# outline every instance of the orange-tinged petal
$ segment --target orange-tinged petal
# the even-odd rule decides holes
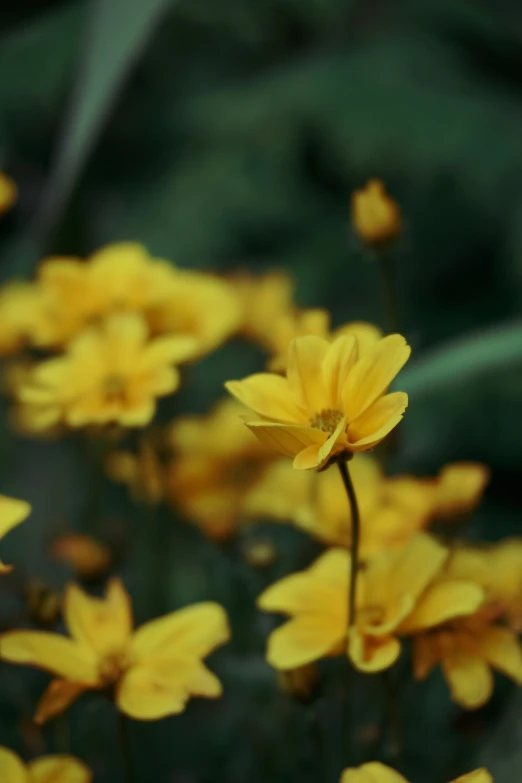
[[[286,379],[278,375],[267,373],[259,373],[250,376],[241,381],[231,381],[225,384],[225,388],[237,399],[247,407],[259,415],[276,421],[292,423],[305,423],[307,419],[306,415],[297,404]]]
[[[283,455],[293,457],[310,446],[321,447],[328,439],[327,433],[309,426],[279,424],[245,421],[246,425],[259,440]]]
[[[68,708],[86,689],[84,685],[66,680],[58,679],[54,679],[48,686],[41,697],[38,703],[34,719],[37,724],[41,725],[68,709]]]
[[[487,769],[483,768],[476,770],[458,777],[450,783],[494,783],[494,779]]]
[[[112,579],[108,585],[105,598],[100,599],[90,596],[77,586],[73,584],[68,586],[65,595],[65,604],[64,611],[66,623],[71,634],[81,645],[91,649],[94,655],[100,657],[110,653],[122,651],[130,638],[132,630],[132,611],[129,596],[122,583],[119,579]]]
[[[402,392],[394,392],[379,399],[354,421],[350,421],[348,432],[348,440],[350,444],[350,449],[354,451],[364,451],[378,444],[401,420],[408,404],[408,395]]]
[[[326,398],[322,408],[329,408],[341,410],[343,405],[342,394],[342,389],[351,370],[358,358],[358,346],[357,339],[353,336],[344,336],[336,339],[331,345],[326,354],[323,364],[323,374],[326,393]]]
[[[336,648],[343,639],[346,629],[341,627],[337,617],[332,617],[324,613],[320,615],[313,615],[300,617],[285,623],[271,634],[268,641],[267,660],[274,668],[285,670],[295,668],[322,658]]]
[[[401,645],[398,639],[391,636],[378,637],[372,636],[363,636],[355,627],[350,630],[348,645],[348,656],[356,668],[361,671],[370,673],[384,670],[391,667],[395,663],[399,656],[401,651]]]
[[[430,674],[440,661],[440,655],[438,645],[436,639],[430,634],[421,634],[414,637],[413,642],[413,669],[414,677],[419,680],[423,680]]]
[[[496,626],[490,626],[478,636],[477,642],[481,655],[489,664],[499,671],[515,680],[518,684],[522,686],[522,648],[516,634],[507,628]]]
[[[310,412],[318,413],[326,407],[328,399],[326,389],[325,379],[323,373],[323,363],[331,344],[326,340],[314,335],[309,335],[302,337],[294,338],[291,342],[288,349],[288,367],[287,371],[288,385],[297,402]]]
[[[0,780],[4,783],[30,783],[28,774],[24,765],[18,756],[10,750],[4,747],[0,747]]]
[[[379,762],[370,762],[356,768],[350,768],[345,770],[341,777],[340,783],[408,783],[404,777],[391,768]]]
[[[132,637],[131,648],[136,660],[145,661],[158,657],[173,656],[190,659],[201,658],[207,655],[218,646],[226,642],[231,636],[226,612],[219,604],[212,602],[203,602],[185,608],[149,622],[140,627]]]
[[[473,614],[484,601],[484,591],[478,584],[461,580],[454,580],[447,579],[431,584],[420,598],[414,610],[400,626],[399,633],[414,633],[443,623],[452,618]]]
[[[346,412],[350,421],[354,420],[366,410],[382,395],[387,391],[388,387],[410,356],[411,350],[403,336],[398,334],[393,334],[384,338],[359,359],[351,371],[343,388],[343,408]]]
[[[24,501],[0,495],[0,539],[16,526],[26,519],[31,512],[31,505]],[[5,565],[0,559],[0,573],[5,573],[10,571],[12,567]]]
[[[494,681],[490,667],[483,659],[456,649],[442,657],[442,670],[448,683],[453,700],[467,709],[475,709],[483,705],[490,699],[493,692]]]
[[[61,635],[46,632],[34,631],[12,631],[4,634],[0,637],[0,658],[9,662],[36,666],[66,679],[87,685],[97,685],[98,679],[97,658],[89,648]]]
[[[57,755],[53,756],[49,756],[30,762],[28,768],[30,776],[30,783],[90,783],[92,780],[92,773],[82,762],[72,756],[64,755]]]

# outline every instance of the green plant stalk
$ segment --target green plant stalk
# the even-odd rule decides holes
[[[352,535],[351,548],[350,553],[351,557],[350,562],[351,565],[349,579],[348,608],[348,630],[354,625],[356,610],[356,596],[359,546],[360,542],[360,515],[355,491],[349,469],[348,462],[344,459],[340,459],[337,463],[346,491],[351,511]]]

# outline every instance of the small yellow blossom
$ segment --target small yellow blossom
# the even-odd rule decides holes
[[[137,720],[153,720],[182,712],[191,696],[218,697],[222,691],[221,683],[203,663],[203,658],[230,638],[226,614],[220,605],[210,602],[195,604],[147,623],[133,632],[130,598],[119,579],[109,581],[105,597],[101,599],[91,597],[75,585],[70,585],[65,593],[64,616],[71,637],[40,631],[11,631],[0,636],[0,658],[15,663],[35,666],[48,671],[55,676],[39,702],[35,719],[40,724],[67,709],[84,691],[113,689],[115,702],[122,712]]]
[[[88,579],[96,578],[106,573],[111,561],[111,554],[109,549],[88,535],[75,532],[68,532],[58,536],[52,544],[50,554],[53,559],[69,566],[78,577]]]
[[[133,498],[138,502],[142,502],[151,505],[156,505],[162,501],[164,493],[164,470],[156,450],[151,442],[147,440],[142,440],[137,453],[122,451],[115,451],[108,455],[106,462],[106,473],[113,481],[126,485],[129,489]]]
[[[0,216],[4,215],[14,204],[16,202],[18,195],[18,189],[14,180],[9,177],[2,171],[0,171]]]
[[[92,773],[80,760],[68,755],[50,755],[41,757],[26,764],[12,751],[7,748],[0,746],[0,780],[4,783],[92,783]]]
[[[273,351],[273,333],[274,325],[280,319],[294,314],[293,291],[294,287],[292,279],[287,273],[280,270],[273,270],[257,277],[246,273],[242,273],[230,278],[229,282],[240,304],[241,318],[239,333],[258,344],[267,351]]]
[[[470,512],[478,505],[490,478],[490,472],[486,466],[480,463],[468,462],[459,462],[446,465],[439,473],[437,486],[436,515],[441,518],[450,518]]]
[[[240,420],[241,406],[233,400],[224,399],[208,415],[183,417],[171,425],[167,439],[174,452],[174,457],[166,468],[165,491],[170,502],[181,509],[187,518],[195,522],[211,539],[222,540],[233,535],[240,520],[245,493],[260,479],[265,468],[273,460],[273,451],[257,440]]]
[[[346,550],[332,549],[323,554],[306,570],[285,578],[268,588],[258,599],[258,606],[265,611],[283,612],[292,618],[272,633],[269,639],[267,657],[269,664],[280,670],[292,669],[332,654],[347,654],[356,668],[367,673],[389,668],[398,658],[401,650],[399,636],[416,634],[425,629],[439,625],[449,619],[474,613],[481,604],[484,596],[481,588],[469,581],[446,579],[442,585],[435,581],[448,556],[447,550],[425,534],[419,534],[402,549],[385,553],[372,561],[358,574],[357,601],[354,626],[347,632],[350,556]]]
[[[399,205],[388,195],[382,182],[376,178],[368,181],[364,188],[353,193],[351,203],[351,217],[354,228],[361,241],[370,246],[378,246],[386,244],[395,239],[402,232],[402,218]]]
[[[25,501],[12,498],[0,495],[0,539],[4,537],[7,533],[27,518],[31,512],[31,506]],[[0,574],[9,572],[12,567],[4,564],[0,559]]]
[[[144,426],[150,422],[156,410],[156,398],[174,392],[179,384],[179,373],[173,364],[186,360],[193,352],[194,338],[170,336],[148,340],[147,324],[138,314],[120,314],[107,317],[100,327],[85,329],[71,342],[65,355],[45,361],[35,367],[30,381],[18,391],[21,402],[34,407],[36,416],[40,415],[46,426],[62,421],[72,428],[118,423],[124,426]]]
[[[289,346],[287,377],[265,373],[253,375],[241,381],[231,381],[225,385],[230,393],[261,417],[258,421],[246,421],[247,425],[259,439],[285,455],[294,457],[293,466],[298,469],[322,468],[333,457],[371,449],[381,441],[401,420],[408,403],[407,395],[401,392],[387,393],[389,386],[410,355],[410,349],[402,335],[391,335],[378,341],[368,352],[360,356],[357,337],[353,336],[340,336],[332,343],[315,336],[295,338]]]
[[[401,774],[389,767],[379,762],[370,762],[364,764],[359,767],[346,769],[343,773],[341,777],[340,783],[409,783]],[[462,775],[449,783],[493,783],[493,779],[491,775],[485,768],[481,768],[469,773]]]

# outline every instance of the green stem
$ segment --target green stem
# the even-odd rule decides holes
[[[399,323],[398,308],[395,277],[390,257],[385,250],[380,249],[377,252],[382,284],[383,309],[385,317],[385,328],[390,333],[394,333],[399,332]]]
[[[131,747],[128,736],[128,720],[122,712],[117,711],[118,735],[122,762],[123,776],[126,783],[134,783],[134,778],[131,751]]]
[[[358,560],[360,537],[360,515],[355,491],[349,469],[347,461],[341,459],[338,462],[339,469],[347,494],[351,511],[351,518],[352,536],[350,553],[351,557],[350,562],[351,566],[350,570],[348,604],[348,628],[352,627],[355,621]]]

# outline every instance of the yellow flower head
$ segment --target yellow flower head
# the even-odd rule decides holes
[[[16,201],[18,196],[18,189],[16,183],[2,171],[0,171],[0,216],[6,213],[13,205]]]
[[[289,346],[287,377],[265,373],[253,375],[241,381],[233,381],[225,384],[230,393],[261,417],[258,421],[248,420],[247,425],[258,438],[283,454],[294,457],[294,467],[300,469],[321,468],[333,457],[371,449],[381,441],[400,421],[407,406],[407,395],[401,392],[387,393],[389,386],[410,355],[410,349],[403,337],[397,334],[381,339],[361,357],[357,337],[341,336],[332,343],[315,336],[295,338]]]
[[[442,585],[434,581],[448,555],[446,549],[427,536],[421,533],[400,550],[386,553],[373,560],[358,575],[357,600],[354,625],[347,634],[349,555],[345,549],[331,549],[321,556],[306,570],[283,579],[267,589],[258,600],[260,609],[288,614],[292,619],[272,633],[269,639],[267,659],[274,668],[284,670],[301,666],[328,655],[346,653],[359,670],[369,672],[382,670],[391,666],[399,656],[401,648],[399,636],[412,634],[438,625],[453,617],[469,614],[477,610],[483,599],[483,592],[476,584],[462,580],[446,580]]]
[[[211,602],[195,604],[147,623],[133,632],[130,598],[119,579],[113,579],[109,583],[104,599],[93,598],[74,585],[68,587],[65,595],[64,618],[71,637],[40,631],[13,631],[0,636],[0,658],[15,663],[35,666],[51,672],[55,677],[46,690],[38,706],[35,721],[42,723],[62,712],[85,691],[113,689],[115,702],[121,711],[134,719],[153,720],[182,712],[190,696],[220,697],[221,683],[204,665],[203,658],[230,638],[227,617],[221,606]]]
[[[340,783],[409,783],[401,774],[389,767],[379,762],[370,762],[364,764],[359,767],[346,769],[343,773],[341,777]],[[450,782],[451,783],[493,783],[493,779],[491,775],[485,768],[481,768],[469,773],[465,774]]]
[[[38,412],[46,426],[62,421],[72,428],[117,423],[127,427],[144,426],[150,422],[155,412],[157,398],[175,391],[179,384],[179,373],[173,364],[186,360],[193,352],[194,338],[172,336],[149,340],[146,322],[137,314],[110,315],[100,326],[84,330],[70,344],[64,356],[44,361],[34,369],[29,382],[19,390],[20,400],[37,411],[34,423],[38,424]]]
[[[92,783],[92,773],[80,760],[68,755],[54,755],[44,756],[25,764],[15,753],[8,749],[0,746],[0,780],[4,783]]]
[[[473,510],[479,503],[490,478],[490,472],[486,466],[480,463],[468,462],[458,462],[446,465],[439,473],[437,487],[436,507],[435,512],[438,517],[449,518],[467,513]]]
[[[106,463],[106,473],[113,481],[126,485],[129,489],[133,498],[138,502],[142,502],[152,505],[156,505],[162,501],[164,493],[164,471],[158,455],[151,441],[142,440],[137,453],[122,451],[116,451],[109,454]]]
[[[69,532],[57,537],[51,545],[51,557],[55,560],[70,566],[77,576],[88,579],[98,577],[108,570],[111,560],[111,554],[108,548],[89,536],[81,533]]]
[[[5,356],[10,355],[20,350],[28,341],[38,322],[39,295],[36,289],[32,284],[20,281],[12,281],[0,288],[0,355]]]
[[[171,425],[167,439],[175,454],[166,470],[165,491],[170,502],[181,509],[187,518],[195,522],[211,539],[222,540],[233,535],[240,520],[245,493],[260,479],[266,467],[273,458],[273,451],[255,438],[243,424],[239,417],[242,408],[235,400],[224,399],[208,415],[183,417]]]
[[[274,270],[258,277],[245,273],[230,278],[230,284],[237,297],[240,306],[241,318],[239,333],[251,340],[258,343],[268,351],[273,351],[273,337],[274,325],[280,319],[294,314],[293,291],[293,281],[288,274],[280,270]]]
[[[25,501],[7,497],[0,494],[0,539],[15,527],[27,518],[31,512],[31,506]],[[11,566],[5,565],[0,559],[0,574],[10,572]]]
[[[353,193],[351,203],[351,215],[354,228],[361,241],[370,246],[377,246],[385,244],[395,239],[402,232],[402,219],[399,205],[388,195],[382,182],[376,178],[368,181],[364,188]]]

